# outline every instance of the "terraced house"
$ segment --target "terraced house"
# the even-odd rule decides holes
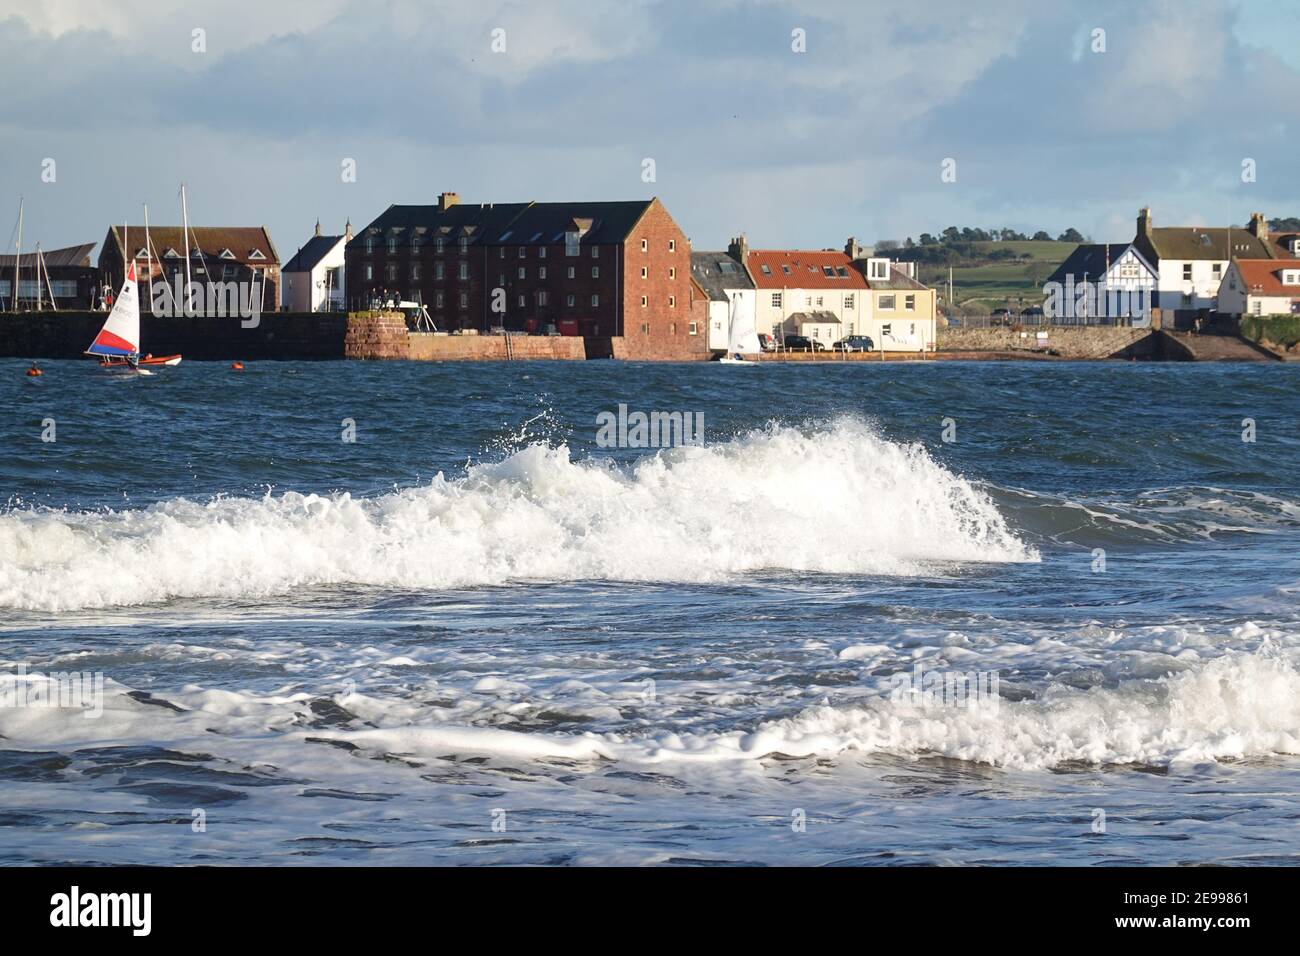
[[[621,339],[619,347],[628,358],[707,358],[707,298],[692,278],[688,240],[658,199],[604,202],[461,203],[456,193],[443,192],[435,205],[393,205],[355,236],[345,250],[349,310],[367,309],[389,300],[419,302],[427,308],[438,330],[488,332],[495,329]]]

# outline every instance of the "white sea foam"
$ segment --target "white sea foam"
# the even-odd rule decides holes
[[[1012,533],[990,499],[970,482],[938,465],[920,446],[889,442],[859,420],[842,419],[812,431],[776,426],[716,445],[659,452],[623,469],[601,459],[573,461],[567,448],[532,444],[498,462],[474,466],[462,477],[366,499],[289,493],[260,499],[222,498],[204,504],[177,498],[147,509],[82,513],[24,510],[0,514],[0,606],[50,611],[130,605],[199,597],[258,598],[331,583],[437,589],[535,580],[716,581],[762,569],[849,573],[916,574],[937,561],[1035,561],[1038,555]]]
[[[1048,769],[1071,763],[1173,765],[1277,754],[1300,755],[1300,674],[1287,662],[1262,655],[1237,654],[1223,657],[1158,680],[1130,680],[1115,687],[1080,690],[1053,684],[1038,700],[1002,701],[998,707],[918,707],[881,697],[847,707],[817,706],[790,718],[767,722],[749,732],[625,736],[616,734],[547,735],[492,728],[420,725],[325,734],[382,751],[432,757],[456,751],[536,757],[598,758],[651,763],[752,760],[776,754],[801,757],[856,751],[912,756],[933,755],[1024,770]]]

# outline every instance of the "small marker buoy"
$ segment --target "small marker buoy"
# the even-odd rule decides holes
[[[236,361],[231,364],[230,368],[233,370],[243,370],[244,366],[242,362]]]
[[[35,365],[31,365],[26,371],[26,375],[29,377],[38,377],[43,375],[43,371]]]

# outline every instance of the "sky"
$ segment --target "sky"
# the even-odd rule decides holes
[[[721,248],[742,232],[753,247],[839,248],[850,234],[867,243],[964,226],[1058,233],[1073,226],[1096,241],[1131,240],[1138,208],[1149,205],[1156,225],[1241,225],[1252,213],[1300,217],[1300,0],[913,0],[909,3],[688,0],[476,0],[472,3],[407,0],[0,0],[0,241],[25,198],[24,249],[102,241],[110,222],[140,222],[145,201],[153,224],[180,223],[179,184],[185,182],[194,225],[267,225],[284,261],[310,237],[318,218],[327,234],[365,226],[392,203],[433,203],[442,191],[458,192],[462,202],[661,199],[697,249]]]

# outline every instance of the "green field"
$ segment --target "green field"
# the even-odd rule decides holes
[[[995,308],[1006,307],[1015,311],[1042,303],[1042,285],[1059,264],[1077,247],[1074,243],[1047,241],[976,242],[976,247],[982,251],[1008,250],[1031,257],[1026,261],[996,261],[979,264],[952,266],[952,277],[957,310],[970,313],[987,313]],[[941,305],[946,303],[949,267],[921,264],[918,277],[925,284],[939,290]]]

